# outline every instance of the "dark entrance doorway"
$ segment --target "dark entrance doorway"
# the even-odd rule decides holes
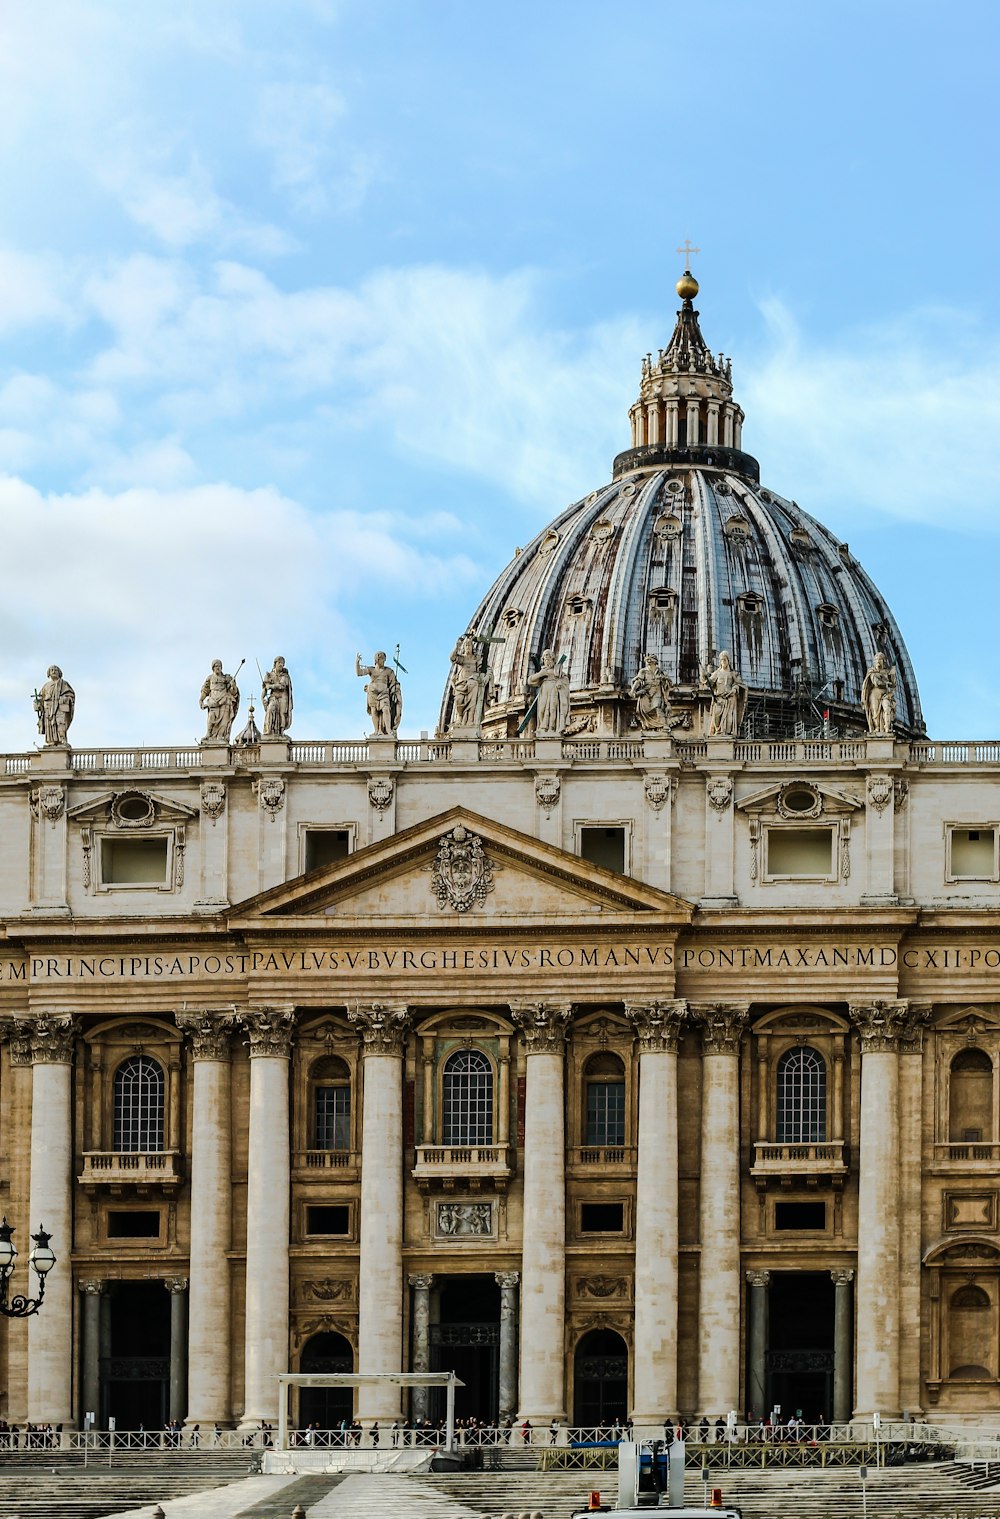
[[[798,1414],[808,1423],[815,1422],[821,1415],[828,1420],[833,1416],[834,1331],[835,1287],[829,1272],[772,1272],[768,1295],[768,1320],[767,1385],[769,1410],[780,1405],[782,1419]]]
[[[583,1336],[577,1345],[574,1362],[574,1424],[579,1427],[605,1426],[624,1422],[626,1416],[628,1379],[628,1348],[623,1338],[614,1330],[592,1330]]]
[[[430,1325],[431,1371],[454,1371],[465,1386],[456,1389],[455,1413],[458,1418],[473,1418],[495,1425],[498,1415],[500,1289],[493,1276],[469,1275],[444,1278],[439,1291],[439,1321]],[[431,1395],[431,1408],[437,1417],[444,1413],[444,1393],[436,1388]]]
[[[349,1387],[301,1387],[299,1391],[299,1428],[307,1428],[311,1425],[324,1429],[336,1429],[346,1420],[349,1424],[353,1416],[353,1389]],[[322,1332],[311,1337],[304,1346],[300,1358],[300,1371],[304,1373],[349,1373],[354,1371],[353,1349],[344,1336],[334,1332]]]
[[[107,1314],[108,1334],[107,1351],[101,1355],[101,1421],[105,1428],[109,1418],[114,1418],[119,1431],[160,1430],[165,1425],[168,1415],[170,1360],[170,1296],[161,1280],[138,1282],[117,1282],[109,1285]]]

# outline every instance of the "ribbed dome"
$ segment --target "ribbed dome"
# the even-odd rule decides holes
[[[704,731],[709,699],[702,672],[726,650],[749,692],[743,732],[759,735],[814,731],[827,719],[842,733],[867,729],[860,698],[865,675],[879,650],[897,671],[897,725],[907,733],[923,731],[915,676],[898,628],[882,596],[846,547],[795,503],[759,486],[757,462],[739,450],[742,413],[732,400],[729,363],[708,353],[689,299],[684,301],[670,346],[643,366],[642,394],[632,410],[633,448],[615,460],[614,480],[571,506],[519,553],[496,581],[469,625],[476,636],[505,642],[490,644],[483,721],[485,733],[516,733],[535,695],[527,680],[549,648],[570,680],[570,731],[627,732],[637,721],[629,684],[649,654],[677,689],[670,694],[674,713],[695,732]],[[442,730],[452,722],[452,691],[449,683],[442,708]]]

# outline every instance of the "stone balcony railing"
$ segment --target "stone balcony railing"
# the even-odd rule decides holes
[[[934,1143],[934,1160],[939,1163],[993,1165],[1000,1163],[1000,1144],[982,1141],[959,1141]]]
[[[355,1180],[360,1173],[361,1152],[345,1149],[308,1149],[293,1152],[293,1169],[307,1174],[322,1173],[333,1173],[342,1180]]]
[[[81,1185],[95,1187],[147,1189],[151,1188],[172,1189],[180,1185],[183,1175],[180,1152],[175,1151],[132,1151],[126,1152],[83,1152],[83,1169],[78,1179]]]
[[[444,1190],[452,1190],[459,1184],[472,1190],[485,1186],[502,1190],[509,1183],[514,1171],[514,1151],[508,1144],[464,1146],[450,1145],[420,1145],[415,1147],[415,1162],[411,1173],[422,1190],[437,1186]]]
[[[603,1171],[618,1174],[634,1172],[637,1162],[637,1152],[635,1146],[625,1145],[571,1146],[567,1156],[568,1165],[571,1171],[578,1170],[586,1174],[591,1174],[599,1168]]]
[[[842,1177],[847,1171],[845,1144],[841,1141],[791,1143],[755,1142],[751,1175],[758,1180],[792,1178]]]

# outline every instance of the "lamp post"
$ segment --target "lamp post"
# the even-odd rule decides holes
[[[29,1262],[38,1277],[39,1284],[37,1297],[29,1298],[21,1294],[9,1298],[8,1289],[18,1253],[12,1241],[13,1229],[4,1216],[0,1225],[0,1313],[8,1317],[27,1317],[37,1312],[43,1300],[46,1275],[56,1263],[56,1259],[50,1247],[50,1235],[40,1227],[37,1233],[31,1236],[33,1243],[29,1256]]]

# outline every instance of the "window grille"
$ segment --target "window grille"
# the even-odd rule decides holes
[[[164,1144],[165,1077],[161,1066],[150,1057],[140,1055],[129,1058],[117,1070],[114,1082],[113,1109],[113,1150],[120,1153],[163,1151]]]
[[[316,1086],[314,1090],[314,1149],[330,1151],[348,1151],[351,1147],[351,1088],[346,1084]]]
[[[625,1081],[592,1080],[587,1083],[586,1094],[586,1145],[593,1147],[620,1147],[625,1145]]]
[[[443,1077],[443,1130],[442,1141],[443,1145],[491,1145],[493,1141],[493,1068],[488,1058],[481,1051],[467,1050],[451,1054],[445,1062]]]
[[[826,1064],[816,1049],[801,1045],[785,1052],[779,1060],[777,1070],[777,1129],[776,1138],[778,1143],[817,1143],[826,1140]]]

